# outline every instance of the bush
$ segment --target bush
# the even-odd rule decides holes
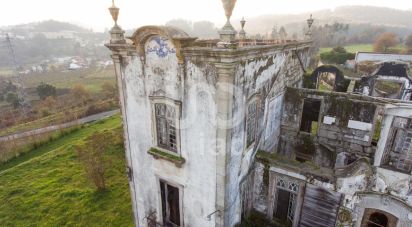
[[[38,85],[36,89],[39,96],[42,101],[48,97],[55,97],[57,94],[57,89],[53,85],[47,84],[42,82],[40,85]]]
[[[354,59],[356,54],[347,52],[345,48],[341,47],[335,47],[329,52],[322,53],[320,56],[322,61],[324,61],[324,63],[339,64],[343,64],[348,60]]]

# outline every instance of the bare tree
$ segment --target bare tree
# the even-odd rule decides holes
[[[377,38],[374,44],[374,51],[377,52],[382,52],[387,53],[391,47],[395,47],[396,46],[400,43],[399,39],[396,34],[388,32],[386,33],[384,33]]]
[[[74,147],[77,151],[80,160],[84,167],[86,173],[88,177],[94,184],[98,190],[105,190],[106,188],[105,174],[107,166],[109,162],[105,153],[108,149],[112,143],[113,133],[106,130],[107,131],[93,133],[94,134],[86,139],[86,143],[84,145]]]
[[[408,53],[412,53],[412,34],[411,34],[406,38],[405,43],[406,49]]]

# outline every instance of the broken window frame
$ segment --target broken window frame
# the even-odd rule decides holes
[[[394,117],[391,128],[391,132],[386,145],[384,154],[381,163],[381,167],[388,167],[395,170],[406,173],[411,173],[412,169],[412,141],[408,141],[407,135],[412,133],[412,118],[398,117]],[[399,137],[399,133],[405,135],[404,138]],[[395,162],[391,161],[392,156],[396,158]],[[405,125],[402,125],[401,121],[406,121]],[[406,159],[410,164],[404,164]],[[403,151],[407,148],[406,152]]]
[[[275,204],[274,204],[272,217],[275,217],[278,210],[279,204],[278,205],[279,200],[278,195],[279,190],[283,190],[289,192],[289,200],[288,204],[283,204],[283,206],[287,206],[287,218],[292,224],[295,222],[295,218],[297,213],[298,201],[299,194],[301,189],[301,184],[296,180],[286,176],[282,175],[276,175],[274,185]]]
[[[255,142],[257,137],[258,131],[258,120],[260,112],[259,113],[260,103],[259,94],[256,94],[250,98],[247,104],[245,122],[245,137],[246,149],[253,145]],[[251,114],[251,111],[255,111],[253,112]]]
[[[153,138],[155,146],[169,153],[174,154],[180,154],[180,125],[181,107],[181,103],[178,101],[176,101],[162,96],[160,97],[151,97],[152,107],[152,120]],[[160,122],[163,122],[163,135],[162,132]],[[162,114],[158,112],[163,110]]]
[[[374,91],[375,92],[381,91],[377,89],[378,83],[395,83],[400,85],[400,87],[398,91],[399,94],[397,94],[398,96],[394,99],[397,99],[402,100],[402,99],[404,95],[404,91],[406,88],[406,81],[404,81],[408,79],[405,78],[405,80],[387,79],[377,77],[373,82],[373,85],[371,89],[371,96],[384,98],[386,97],[373,95]]]
[[[164,227],[183,227],[184,225],[183,220],[184,222],[183,213],[183,187],[177,184],[172,183],[162,179],[158,179],[159,187],[159,194],[160,216],[161,220],[160,220]],[[178,222],[180,223],[175,223],[171,220],[170,219],[170,206],[168,200],[169,193],[164,193],[168,191],[169,187],[178,191],[178,195],[179,197],[177,201],[179,204],[177,205],[178,209],[178,215],[179,219]]]
[[[322,114],[321,112],[323,104],[323,99],[316,97],[308,97],[303,99],[303,103],[301,108],[302,110],[299,126],[299,132],[302,133],[307,133],[313,135],[317,135],[320,126]],[[316,122],[317,123],[316,132],[315,131],[314,133],[313,124],[314,121],[312,119],[311,124],[309,132],[305,130],[302,130],[302,124],[304,119],[305,109],[304,110],[306,100],[310,100],[319,102],[320,103],[319,106],[318,116]]]

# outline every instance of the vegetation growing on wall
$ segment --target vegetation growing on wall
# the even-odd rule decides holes
[[[310,134],[300,134],[300,136],[299,136],[301,140],[300,144],[297,145],[296,148],[298,152],[309,155],[313,155],[315,153],[316,149],[316,147]]]

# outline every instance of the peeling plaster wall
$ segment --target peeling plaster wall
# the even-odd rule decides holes
[[[312,159],[317,165],[327,167],[333,167],[336,162],[331,160],[339,156],[338,166],[342,164],[342,158],[339,154],[343,152],[348,154],[352,154],[359,158],[361,157],[372,158],[376,148],[371,144],[376,121],[376,113],[379,106],[371,101],[364,101],[360,97],[351,99],[340,93],[329,94],[308,90],[288,89],[286,96],[282,118],[281,136],[282,146],[280,153],[293,158],[297,151],[312,155]],[[300,132],[301,120],[305,113],[303,111],[303,103],[305,99],[316,99],[322,102],[319,111],[319,115],[316,132],[312,132],[313,136],[305,132]],[[299,145],[306,136],[312,143],[308,144]]]
[[[266,149],[272,151],[276,149],[280,132],[280,115],[283,104],[283,94],[286,86],[298,86],[301,80],[303,73],[299,60],[294,52],[290,51],[279,51],[277,52],[268,53],[264,56],[249,56],[248,60],[241,61],[236,70],[235,77],[235,90],[233,110],[233,119],[245,119],[248,101],[252,98],[257,95],[260,105],[258,112],[258,126],[257,133],[258,137],[262,136],[261,142],[257,141],[247,148],[246,145],[246,135],[245,120],[242,121],[232,129],[230,162],[228,170],[229,178],[227,185],[227,189],[229,192],[227,218],[225,222],[228,226],[232,226],[239,222],[242,211],[240,206],[241,202],[239,186],[249,173],[250,166],[253,162],[254,154],[257,149]],[[307,50],[301,50],[298,53],[303,62],[307,62],[308,54]],[[264,209],[258,205],[254,208]],[[247,198],[246,199],[253,200],[253,198]]]
[[[142,226],[147,225],[147,216],[155,212],[157,221],[161,222],[162,213],[159,180],[163,180],[180,188],[183,222],[184,226],[227,226],[231,227],[240,222],[242,211],[248,212],[254,205],[254,186],[255,176],[253,168],[255,153],[258,149],[277,150],[280,131],[280,119],[286,86],[299,87],[303,72],[309,61],[309,53],[308,44],[284,46],[257,47],[234,50],[194,48],[182,48],[178,41],[150,33],[147,37],[141,34],[139,42],[115,53],[119,57],[121,66],[121,88],[124,95],[124,111],[127,149],[130,153],[129,166],[131,170],[134,199],[133,203],[137,211],[137,225]],[[181,111],[179,120],[180,132],[178,140],[178,149],[185,162],[180,168],[171,162],[160,158],[156,159],[147,151],[157,145],[153,104],[162,97],[178,106]],[[259,103],[257,135],[259,139],[249,148],[245,148],[245,117],[247,102],[254,97],[258,97]],[[217,117],[229,113],[236,122],[233,128],[222,130],[216,127],[221,124]],[[233,97],[228,98],[216,97],[224,93],[218,81],[229,82],[233,89]],[[224,225],[219,218],[219,213],[214,213],[218,208],[224,216]],[[220,150],[228,151],[228,154],[216,154]],[[210,221],[206,221],[206,216],[213,213]],[[229,112],[223,107],[230,103]],[[224,198],[224,203],[220,203],[219,198]],[[109,46],[116,50],[117,46]],[[224,196],[216,193],[224,192]]]
[[[159,178],[181,187],[184,222],[185,226],[214,226],[214,221],[207,221],[205,217],[215,210],[216,160],[215,153],[216,141],[210,138],[216,138],[216,107],[215,86],[216,70],[210,65],[197,65],[190,62],[186,62],[186,69],[180,65],[173,49],[173,44],[167,40],[163,40],[170,49],[168,53],[161,52],[151,45],[157,41],[152,39],[147,43],[145,56],[136,55],[123,59],[124,78],[123,83],[123,89],[126,94],[125,101],[125,109],[128,122],[128,135],[127,139],[130,146],[136,192],[136,200],[139,226],[146,226],[146,217],[151,211],[155,211],[160,222],[161,208]],[[155,159],[146,152],[157,144],[154,138],[152,104],[149,96],[164,96],[182,103],[180,145],[181,156],[186,160],[182,168],[176,167],[173,163],[160,159]]]
[[[288,89],[283,103],[281,139],[285,144],[281,147],[280,154],[291,161],[286,161],[284,171],[296,170],[291,173],[302,174],[307,177],[306,183],[315,184],[343,194],[344,196],[341,209],[347,210],[352,219],[347,222],[337,222],[343,226],[360,226],[365,208],[378,209],[385,211],[399,218],[398,226],[410,226],[412,218],[412,179],[411,174],[406,174],[401,172],[380,167],[383,154],[389,141],[392,124],[395,117],[403,117],[410,118],[412,114],[411,104],[387,104],[386,100],[380,101],[359,96],[340,94],[333,94],[303,89]],[[296,148],[293,144],[299,144],[303,138],[299,134],[300,116],[302,116],[303,98],[316,98],[322,100],[317,134],[312,136],[314,145],[312,149],[319,150],[324,146],[334,155],[316,152],[311,165],[315,164],[318,168],[312,169],[305,169],[303,165],[293,161]],[[255,209],[272,217],[271,211],[268,207],[274,202],[267,197],[268,193],[265,188],[265,169],[268,164],[266,159],[260,159],[255,168]],[[383,115],[379,144],[372,145],[370,139],[366,141],[361,140],[357,141],[353,138],[342,136],[348,134],[356,135],[357,131],[364,131],[371,139],[376,123],[377,111]],[[327,156],[337,161],[338,166],[326,166],[330,170],[330,177],[327,182],[315,169],[321,168],[324,161],[315,155]],[[352,106],[359,102],[363,107],[349,108],[350,112],[344,108],[334,114],[330,114],[331,103],[337,100],[344,100],[339,102],[341,106]],[[358,159],[350,164],[342,164],[342,154],[351,154],[356,154]],[[275,165],[269,161],[270,168],[280,167]],[[275,155],[266,156],[273,159],[280,158]],[[365,108],[368,114],[362,113],[361,108]],[[356,119],[356,114],[360,115],[360,119]],[[321,141],[325,145],[319,147]],[[347,119],[353,115],[353,120]],[[339,124],[344,120],[345,124]]]

